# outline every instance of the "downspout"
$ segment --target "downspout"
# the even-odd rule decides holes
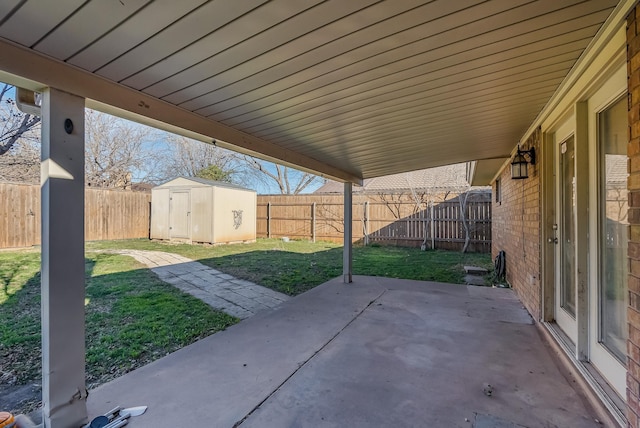
[[[22,88],[16,86],[16,105],[19,110],[23,113],[39,117],[41,116],[41,94]]]

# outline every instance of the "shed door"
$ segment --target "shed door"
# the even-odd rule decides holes
[[[188,191],[173,191],[170,195],[170,238],[177,238],[190,239],[190,195]]]

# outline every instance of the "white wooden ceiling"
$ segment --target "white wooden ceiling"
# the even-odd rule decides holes
[[[325,164],[356,177],[367,178],[465,161],[507,157],[617,4],[617,0],[454,0],[325,0],[179,0],[1,0],[0,5],[0,42],[0,69],[12,71],[17,56],[1,54],[11,45],[85,71],[250,135],[268,144],[253,149],[273,158],[285,158],[280,153],[299,153],[302,166],[322,171]],[[308,158],[318,162],[304,165]]]

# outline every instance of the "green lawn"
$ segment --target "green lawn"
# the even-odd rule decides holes
[[[130,257],[111,253],[110,250],[129,249],[153,250],[177,253],[233,275],[291,295],[299,294],[342,274],[342,249],[340,245],[325,242],[313,243],[302,241],[283,242],[277,239],[260,239],[256,243],[219,246],[192,245],[136,240],[92,242],[86,244],[86,313],[87,383],[90,388],[110,380],[235,323],[237,319],[214,310],[197,299],[162,282],[149,270]],[[15,409],[3,407],[1,392],[8,387],[39,381],[41,368],[40,333],[40,254],[38,250],[0,251],[0,410],[19,412],[32,410],[38,400]],[[471,264],[491,268],[491,259],[488,254],[467,254],[445,251],[422,251],[418,249],[376,246],[363,247],[355,246],[353,268],[355,274],[457,283],[462,283],[464,274],[462,265]]]
[[[237,322],[235,318],[212,309],[201,301],[162,282],[151,272],[130,257],[104,253],[88,253],[86,257],[86,270],[87,274],[86,301],[87,384],[91,387],[106,382]],[[41,375],[40,313],[40,253],[36,251],[0,252],[0,387],[37,382]],[[30,403],[25,407],[16,409],[0,408],[11,411],[30,411],[36,403]]]
[[[251,281],[290,295],[297,295],[342,274],[342,247],[338,244],[323,242],[313,243],[306,241],[296,241],[284,242],[278,239],[258,239],[256,243],[215,246],[179,244],[159,241],[139,240],[109,241],[87,243],[87,250],[124,249],[136,249],[172,252],[197,260],[202,263],[237,277]],[[410,248],[383,246],[354,246],[353,274],[456,283],[463,283],[464,272],[463,265],[471,264],[491,269],[492,263],[490,254],[464,253],[443,250],[421,251],[416,248]]]

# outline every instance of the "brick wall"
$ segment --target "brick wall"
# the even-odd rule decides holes
[[[540,213],[540,192],[539,163],[527,166],[529,178],[521,180],[512,180],[510,167],[503,170],[499,178],[501,187],[501,202],[497,202],[494,196],[492,210],[492,254],[494,259],[500,250],[504,250],[506,255],[506,278],[516,292],[527,309],[536,320],[540,319]],[[533,147],[539,153],[541,132],[537,129],[520,149],[527,150]]]
[[[627,390],[627,403],[628,407],[627,416],[630,427],[639,427],[640,406],[638,397],[640,396],[640,34],[640,6],[636,6],[627,18],[627,62],[628,66],[629,136],[628,150],[630,175],[628,181],[630,207],[628,216],[630,225],[630,240],[628,249],[630,272],[628,284],[629,290],[629,303],[628,314],[629,330],[628,353]]]

